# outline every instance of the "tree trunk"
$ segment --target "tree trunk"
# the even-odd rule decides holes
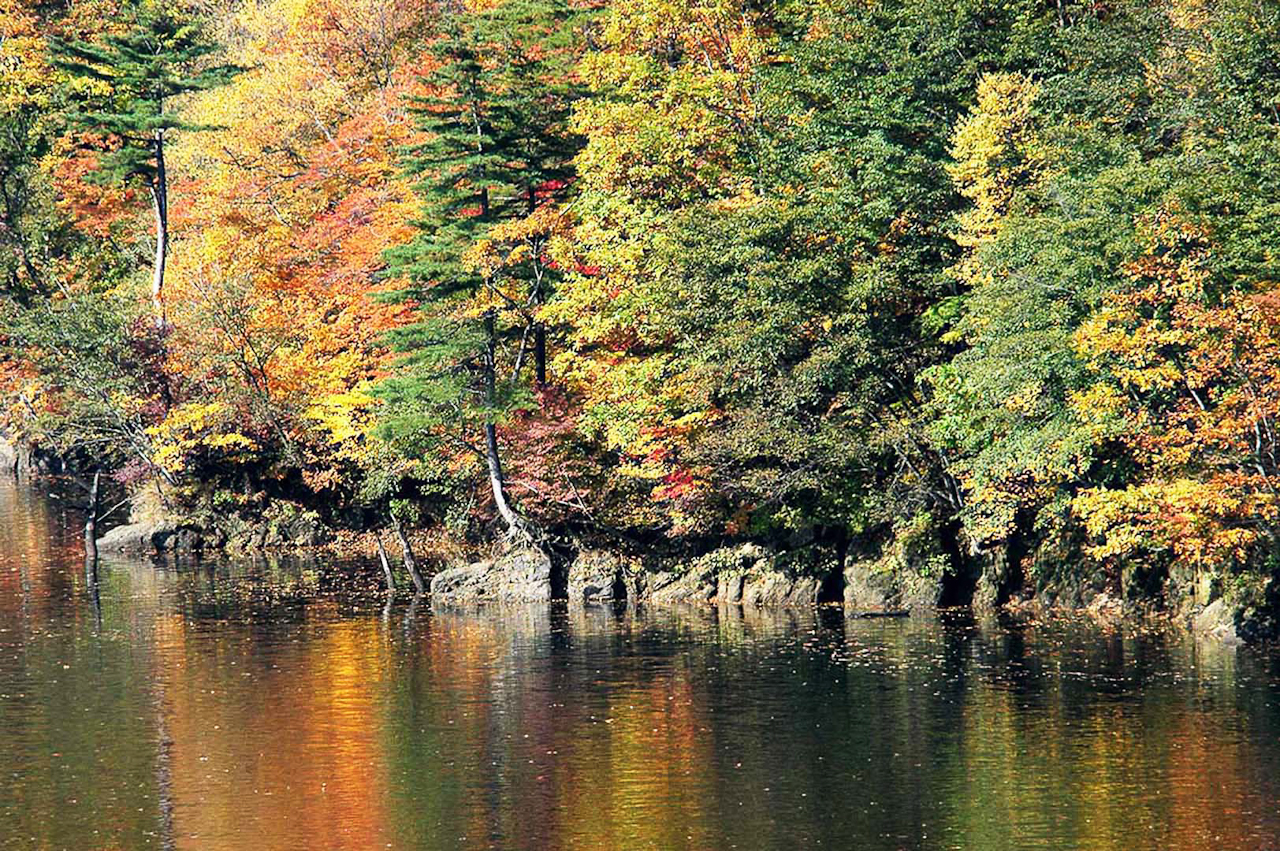
[[[509,504],[506,497],[504,480],[496,434],[496,424],[488,417],[484,425],[486,448],[485,452],[490,482],[496,508],[506,524],[510,534],[517,535],[526,533],[524,522]],[[485,317],[485,328],[487,336],[487,347],[484,365],[485,371],[485,397],[487,405],[492,406],[496,400],[496,331],[494,315],[491,311]]]
[[[89,492],[84,529],[86,579],[92,583],[96,583],[98,556],[96,528],[100,499],[100,471],[96,469]]]
[[[534,345],[535,379],[537,388],[544,388],[547,382],[547,370],[546,366],[547,358],[546,333],[545,325],[539,321],[534,324]],[[526,188],[527,212],[531,216],[537,209],[537,200],[535,187],[530,185]],[[545,299],[542,289],[542,277],[540,273],[536,277],[534,300],[535,307],[539,307],[545,303]]]
[[[375,537],[380,562],[383,570],[388,592],[393,593],[396,591],[394,577],[379,533]]]
[[[156,243],[153,273],[152,293],[153,307],[161,324],[165,319],[163,292],[168,243],[167,176],[164,155],[163,131],[157,130],[154,137],[154,149],[156,165],[156,175],[151,188],[155,216],[156,236]]]
[[[491,488],[497,509],[511,533],[515,534],[524,532],[524,522],[506,500],[503,474],[499,456],[495,425],[487,422],[484,427],[486,438],[486,457]]]
[[[427,590],[427,586],[418,566],[408,538],[405,534],[400,520],[393,515],[392,520],[393,530],[401,547],[405,566],[409,573],[417,593],[423,593]]]
[[[547,359],[546,336],[545,326],[540,322],[535,325],[534,337],[535,369],[535,381],[539,388],[545,387],[547,380],[547,370],[546,365]]]

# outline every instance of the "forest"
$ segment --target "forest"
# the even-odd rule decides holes
[[[1280,604],[1280,58],[1280,4],[1270,0],[154,0],[0,0],[0,427],[7,441],[105,478],[145,510],[186,519],[308,517],[333,534],[409,529],[457,551],[513,544],[660,553],[684,564],[751,544],[800,573],[858,561],[886,574],[935,579],[950,601],[1087,603],[1096,597],[1183,613],[1223,599],[1241,630],[1274,631]]]

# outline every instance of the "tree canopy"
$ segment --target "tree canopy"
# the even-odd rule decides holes
[[[163,477],[177,504],[257,507],[275,498],[315,507],[333,524],[422,523],[472,543],[513,535],[583,536],[698,555],[734,543],[870,553],[929,537],[951,561],[1006,558],[1030,588],[1061,567],[1116,584],[1138,568],[1171,581],[1184,564],[1241,586],[1265,587],[1276,565],[1280,327],[1276,315],[1280,76],[1272,57],[1280,11],[1253,2],[968,0],[779,2],[631,0],[258,0],[217,5],[4,0],[0,46],[0,291],[9,320],[3,366],[7,432],[52,442],[107,420],[122,478]],[[139,324],[147,277],[165,324]]]

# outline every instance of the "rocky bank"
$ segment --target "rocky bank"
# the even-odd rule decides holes
[[[1190,571],[1169,571],[1158,583],[1136,571],[1121,575],[1118,585],[1050,550],[1022,553],[999,551],[980,557],[959,558],[935,537],[898,538],[871,552],[850,552],[841,560],[831,551],[778,552],[753,544],[724,548],[696,558],[632,557],[608,550],[588,549],[557,553],[523,548],[438,571],[429,583],[434,604],[442,606],[537,603],[566,598],[573,604],[721,605],[781,609],[829,605],[842,607],[848,617],[875,617],[926,614],[948,606],[971,606],[976,612],[1065,610],[1085,612],[1101,622],[1115,624],[1157,616],[1169,618],[1200,634],[1229,642],[1267,639],[1277,633],[1280,588],[1237,589]],[[329,534],[315,513],[292,508],[274,510],[255,520],[235,516],[204,524],[142,520],[112,529],[97,542],[101,553],[194,553],[215,549],[238,551],[309,547],[324,543]]]

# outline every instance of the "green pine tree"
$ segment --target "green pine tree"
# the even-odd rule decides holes
[[[151,297],[160,320],[164,320],[163,289],[168,239],[168,175],[165,159],[165,143],[174,132],[207,130],[213,128],[184,121],[175,109],[181,96],[226,84],[239,68],[209,62],[218,45],[204,36],[198,21],[186,19],[157,0],[136,5],[124,33],[104,36],[100,42],[55,41],[51,44],[54,66],[72,75],[105,84],[110,94],[86,96],[66,117],[72,127],[106,135],[119,141],[119,147],[100,157],[95,179],[103,184],[139,181],[147,187],[154,203],[156,244]]]
[[[393,344],[410,354],[400,372],[381,389],[389,406],[383,432],[403,445],[413,446],[426,435],[447,434],[484,458],[497,510],[513,534],[527,534],[528,526],[507,499],[495,427],[504,415],[528,399],[522,375],[531,338],[535,381],[540,385],[546,381],[546,332],[536,317],[537,307],[546,300],[554,280],[542,258],[534,257],[499,280],[476,271],[466,262],[465,253],[498,224],[523,217],[567,191],[577,141],[566,129],[573,93],[571,66],[575,59],[575,25],[581,13],[562,0],[514,0],[490,11],[452,14],[433,48],[440,65],[422,81],[430,94],[415,100],[413,114],[426,140],[403,154],[404,171],[418,179],[416,189],[424,203],[416,238],[389,255],[391,271],[411,282],[399,296],[421,302],[425,320],[394,335]],[[483,432],[483,443],[470,439]]]

